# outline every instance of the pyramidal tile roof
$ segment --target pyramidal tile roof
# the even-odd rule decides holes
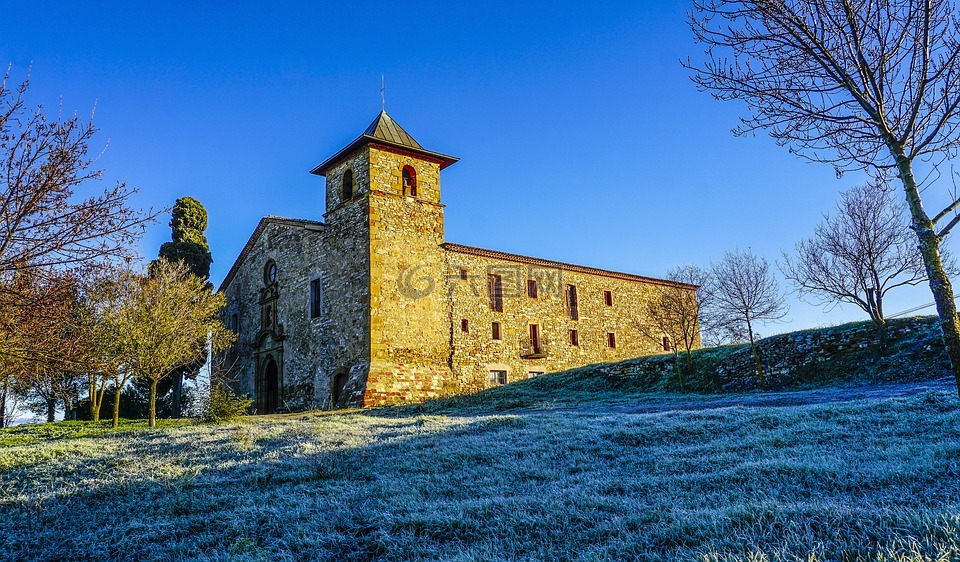
[[[371,124],[364,130],[362,134],[342,149],[319,165],[310,171],[317,175],[324,175],[328,167],[339,161],[350,152],[361,145],[368,143],[377,143],[403,150],[407,150],[438,162],[442,169],[458,161],[458,158],[425,149],[384,111],[381,111]]]
[[[385,111],[381,111],[377,117],[367,128],[362,135],[419,150],[423,150],[423,147],[414,139],[388,115]]]

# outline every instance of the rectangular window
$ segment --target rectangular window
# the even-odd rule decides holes
[[[464,268],[460,268],[459,273],[460,279],[463,280],[467,280],[468,278],[468,270]]]
[[[507,370],[491,370],[489,376],[489,381],[491,385],[503,385],[507,383]]]
[[[492,322],[492,340],[501,340],[500,322]]]
[[[565,299],[568,318],[572,320],[579,320],[577,291],[576,286],[568,284],[565,288]]]
[[[578,330],[574,329],[569,330],[570,341],[570,345],[575,346],[579,346],[579,337]]]
[[[662,341],[663,351],[672,351],[672,347],[670,339],[668,336],[663,336]]]
[[[539,325],[533,324],[529,324],[530,346],[530,352],[534,355],[538,355],[542,354],[542,347],[540,337],[539,329]]]
[[[461,322],[461,331],[465,333],[469,331],[468,320],[466,319],[462,319]]]
[[[488,274],[488,291],[490,303],[490,310],[497,312],[503,312],[503,299],[502,276],[497,274]]]
[[[538,371],[530,371],[526,374],[528,374],[528,378],[533,378],[544,374],[544,372]]]
[[[310,319],[317,318],[321,315],[322,294],[321,280],[318,278],[310,281]]]
[[[527,294],[529,298],[538,299],[538,285],[537,281],[533,279],[529,279],[527,282]]]
[[[604,290],[603,293],[604,302],[606,306],[612,306],[613,304],[612,293],[611,291]]]
[[[239,332],[239,313],[233,313],[230,317],[230,322],[229,329],[236,334]]]
[[[616,338],[614,333],[607,333],[607,344],[609,348],[616,348]]]

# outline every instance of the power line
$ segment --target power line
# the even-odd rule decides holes
[[[894,318],[915,312],[934,306],[937,303],[933,302],[902,311],[892,314],[885,316],[888,318]],[[958,294],[954,294],[954,299],[958,298]]]

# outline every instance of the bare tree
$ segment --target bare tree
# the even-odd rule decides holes
[[[641,332],[649,339],[663,346],[665,351],[673,351],[677,366],[678,378],[681,391],[685,390],[684,371],[689,374],[692,370],[692,351],[700,346],[701,326],[700,312],[704,304],[709,304],[710,294],[710,272],[693,265],[675,267],[668,272],[667,279],[684,285],[662,285],[655,288],[652,297],[647,303],[645,309],[647,321],[638,325]],[[680,369],[679,354],[682,349],[685,354],[685,367]]]
[[[857,186],[843,193],[834,216],[825,215],[824,220],[815,228],[813,236],[796,244],[794,258],[784,254],[781,268],[786,278],[792,281],[799,293],[817,303],[831,307],[839,303],[853,304],[866,312],[876,327],[880,353],[886,348],[886,324],[883,307],[883,299],[889,291],[898,287],[918,284],[926,279],[926,271],[914,237],[906,225],[904,204],[897,204],[886,186],[879,182]]]
[[[803,158],[834,165],[838,173],[850,169],[871,169],[880,175],[895,174],[902,185],[941,324],[943,336],[960,392],[960,331],[951,283],[944,268],[939,244],[960,220],[958,198],[932,216],[922,207],[921,192],[932,183],[933,174],[918,178],[914,165],[918,160],[936,166],[957,154],[960,142],[960,41],[957,9],[951,0],[695,0],[689,22],[698,42],[706,46],[704,61],[686,63],[697,85],[721,100],[743,100],[750,112],[734,132],[743,135],[762,129]]]
[[[761,354],[755,342],[755,323],[780,320],[787,314],[788,308],[784,297],[766,259],[757,256],[748,250],[744,251],[737,250],[732,252],[727,251],[720,262],[712,265],[713,283],[709,313],[716,323],[728,326],[731,331],[745,331],[750,343],[761,388],[766,388]]]
[[[106,257],[126,257],[149,218],[128,206],[129,198],[136,191],[122,182],[101,192],[85,195],[76,191],[88,182],[102,177],[102,171],[92,168],[96,158],[89,156],[89,142],[97,131],[92,121],[84,122],[77,117],[50,119],[40,106],[32,111],[26,107],[25,96],[29,84],[26,80],[13,90],[8,84],[9,70],[0,84],[0,219],[0,273],[20,269],[71,265],[102,260]]]

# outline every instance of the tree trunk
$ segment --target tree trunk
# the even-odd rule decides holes
[[[114,428],[118,427],[119,419],[119,412],[121,392],[121,386],[118,381],[115,387],[115,392],[113,408],[113,426]]]
[[[685,385],[683,368],[681,364],[680,359],[678,348],[674,345],[674,366],[677,372],[680,389],[680,393],[685,392]]]
[[[747,323],[750,342],[755,362],[756,372],[758,376],[760,388],[765,390],[765,380],[760,352],[755,343],[754,335],[749,317],[747,317]]]
[[[918,189],[912,170],[912,161],[906,157],[902,148],[895,144],[890,147],[897,162],[898,172],[903,185],[911,215],[912,227],[918,238],[920,251],[924,262],[930,288],[933,295],[940,321],[944,343],[956,381],[958,393],[960,395],[960,326],[951,283],[944,270],[939,246],[940,240],[935,231],[935,227],[923,208]]]
[[[882,318],[877,318],[874,322],[877,329],[878,349],[875,357],[875,361],[881,358],[887,346],[887,326],[885,320]]]
[[[174,375],[173,388],[173,413],[172,417],[176,419],[180,418],[182,416],[181,411],[181,399],[183,383],[183,379],[184,375],[181,367]]]
[[[2,387],[0,387],[0,428],[6,427],[6,406],[8,390],[8,382],[5,378]]]
[[[88,391],[90,403],[90,408],[91,418],[94,423],[99,421],[100,410],[102,401],[102,394],[98,395],[97,388],[97,379],[95,375],[89,375],[89,387]]]
[[[149,407],[149,418],[148,423],[149,427],[154,428],[156,425],[156,406],[157,380],[151,380],[150,386]]]
[[[47,422],[50,423],[55,422],[55,411],[56,403],[54,399],[46,399],[47,411]]]

